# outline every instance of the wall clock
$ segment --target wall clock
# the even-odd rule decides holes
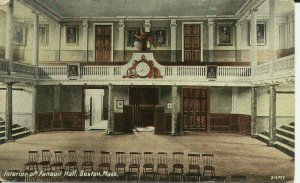
[[[143,61],[139,62],[136,66],[135,71],[136,69],[136,75],[137,73],[138,77],[142,77],[143,78],[147,77],[151,70],[150,65],[147,63]]]

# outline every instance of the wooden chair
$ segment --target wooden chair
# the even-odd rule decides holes
[[[69,171],[74,171],[78,172],[78,153],[74,150],[69,150],[68,152],[69,160],[65,165],[65,169]]]
[[[205,176],[205,172],[208,171],[210,171],[211,175],[211,176],[215,176],[215,166],[214,168],[213,163],[214,155],[212,154],[202,154],[203,164],[203,176]]]
[[[126,162],[127,154],[124,152],[117,152],[115,153],[116,157],[116,161],[115,170],[117,173],[118,174],[123,174],[123,176],[126,172]]]
[[[130,158],[129,171],[127,173],[126,180],[128,180],[128,178],[132,176],[137,177],[138,181],[140,178],[140,167],[141,157],[141,153],[137,152],[130,152]]]
[[[167,161],[167,153],[163,152],[158,152],[157,155],[157,168],[158,182],[162,176],[166,176],[167,179],[169,176]]]
[[[61,151],[54,151],[54,156],[55,158],[54,163],[50,164],[51,170],[54,171],[59,171],[63,170],[64,160],[64,153]]]
[[[199,154],[188,154],[188,165],[189,169],[187,174],[186,172],[186,179],[188,182],[188,179],[192,179],[198,181],[200,181],[201,174],[200,171],[200,159],[201,155]]]
[[[143,177],[148,177],[148,175],[152,176],[152,178],[153,180],[155,176],[154,165],[154,154],[151,152],[144,152],[144,156],[143,157],[144,161],[143,170]]]
[[[98,165],[99,169],[99,172],[103,172],[104,170],[109,171],[111,171],[111,162],[112,154],[110,152],[102,151],[101,150],[100,157],[100,164]]]
[[[38,171],[38,166],[39,152],[37,151],[29,151],[28,153],[29,157],[29,161],[28,162],[24,164],[25,168],[25,171],[31,172]]]
[[[233,183],[237,183],[246,182],[246,176],[242,175],[231,175],[231,182]]]
[[[82,170],[86,172],[87,171],[93,171],[94,169],[93,170],[94,160],[94,156],[95,152],[93,151],[84,151],[84,160],[82,164]]]
[[[183,181],[184,171],[183,159],[184,153],[182,152],[173,152],[173,169],[172,173],[169,174],[169,181],[175,182],[176,181],[182,182]]]
[[[50,150],[42,150],[42,161],[37,164],[41,166],[42,166],[42,170],[45,172],[51,171],[51,167],[50,166],[52,154],[51,154]]]

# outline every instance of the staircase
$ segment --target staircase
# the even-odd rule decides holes
[[[13,139],[18,139],[29,135],[33,132],[25,127],[23,127],[17,124],[13,124],[12,128],[12,133]],[[4,143],[5,141],[5,123],[0,117],[0,143]]]
[[[280,129],[276,129],[276,143],[275,147],[279,150],[289,155],[290,156],[294,157],[295,139],[295,129],[294,122],[291,123],[287,125],[283,125],[278,128]],[[269,141],[269,132],[265,131],[258,135],[257,139],[258,139],[266,143],[270,142]]]

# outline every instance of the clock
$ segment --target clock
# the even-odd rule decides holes
[[[139,62],[136,66],[135,68],[137,76],[139,77],[143,77],[143,78],[147,77],[147,76],[150,72],[151,69],[149,64],[143,61],[141,62]]]

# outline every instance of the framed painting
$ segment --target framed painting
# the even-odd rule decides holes
[[[78,63],[73,64],[75,63],[71,64],[67,64],[67,71],[68,79],[72,80],[79,79],[80,77],[80,64]]]
[[[257,25],[257,30],[256,28],[257,36],[257,45],[260,46],[265,46],[266,44],[266,22],[258,22]],[[251,46],[251,25],[249,21],[249,29],[248,33],[249,41],[249,46]]]
[[[168,45],[168,41],[167,30],[169,30],[165,27],[161,27],[163,28],[153,28],[152,33],[152,35],[155,40],[155,44],[158,46],[166,46]]]
[[[44,46],[48,45],[49,35],[48,37],[49,33],[49,25],[45,24],[40,24],[39,29],[39,44],[42,46]]]
[[[13,28],[13,44],[20,45],[25,45],[25,38],[26,34],[25,25],[21,23],[14,23]]]
[[[207,68],[207,78],[210,79],[216,79],[217,77],[217,66],[213,65],[208,65]]]
[[[66,45],[77,45],[78,43],[78,28],[79,30],[78,26],[66,26],[65,29],[65,41]]]
[[[233,26],[231,24],[219,23],[221,24],[217,24],[217,45],[222,46],[232,46],[233,44]]]
[[[133,36],[136,32],[140,30],[140,28],[128,28],[127,31],[127,37],[126,35],[127,39],[127,46],[129,47],[133,47],[134,45],[134,40]]]

